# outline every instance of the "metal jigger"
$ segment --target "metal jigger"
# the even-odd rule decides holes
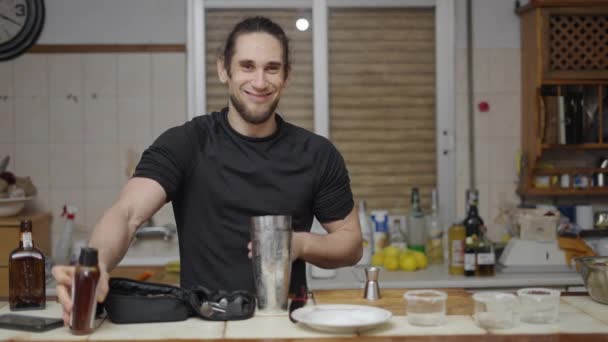
[[[365,270],[366,279],[367,279],[364,292],[364,298],[368,300],[376,300],[380,299],[380,292],[378,282],[378,278],[380,269],[377,267],[366,267]]]

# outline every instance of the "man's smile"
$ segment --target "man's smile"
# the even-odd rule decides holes
[[[243,90],[248,96],[254,100],[254,102],[265,102],[270,98],[273,93],[271,92],[263,92],[263,93],[247,91],[248,90]]]

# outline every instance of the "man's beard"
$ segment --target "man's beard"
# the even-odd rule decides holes
[[[244,103],[240,101],[232,94],[230,96],[230,101],[243,120],[251,124],[257,125],[265,122],[271,117],[275,110],[278,105],[279,100],[278,98],[273,102],[269,106],[268,110],[260,115],[256,115],[250,111],[248,109]]]

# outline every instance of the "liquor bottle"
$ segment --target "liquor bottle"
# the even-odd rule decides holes
[[[491,242],[487,239],[485,234],[482,230],[477,246],[477,276],[495,276],[495,256],[493,246]]]
[[[19,243],[19,247],[11,252],[9,258],[9,296],[10,310],[44,309],[46,304],[45,289],[45,258],[41,251],[35,248],[32,237],[32,221],[25,220],[21,222],[20,228],[21,238]]]
[[[432,209],[431,213],[428,217],[426,228],[427,237],[426,244],[426,252],[429,264],[441,264],[444,260],[444,251],[443,240],[444,232],[439,218],[438,205],[437,190],[433,188],[432,195]]]
[[[449,237],[448,241],[449,253],[449,274],[454,275],[464,275],[464,263],[465,241],[466,237],[465,228],[460,222],[456,222],[452,224],[449,230]]]
[[[475,236],[467,236],[465,242],[464,265],[464,276],[476,276],[476,252]]]
[[[484,224],[483,219],[479,216],[478,211],[478,194],[477,190],[469,190],[467,194],[468,194],[468,211],[467,216],[463,222],[466,229],[466,237],[472,236],[479,237],[481,228]]]
[[[425,216],[420,207],[420,197],[418,188],[414,187],[411,193],[411,204],[410,213],[408,219],[408,248],[411,249],[425,252],[426,233],[425,228]]]
[[[72,296],[73,305],[70,322],[70,330],[72,334],[79,335],[90,334],[94,329],[94,322],[96,310],[96,291],[97,285],[100,275],[98,264],[98,251],[94,248],[86,247],[81,249],[79,260],[74,273]]]

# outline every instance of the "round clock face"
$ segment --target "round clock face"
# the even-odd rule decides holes
[[[43,0],[0,0],[0,60],[6,60],[17,56],[22,53],[33,44],[34,44],[41,32],[44,20],[44,7]]]

